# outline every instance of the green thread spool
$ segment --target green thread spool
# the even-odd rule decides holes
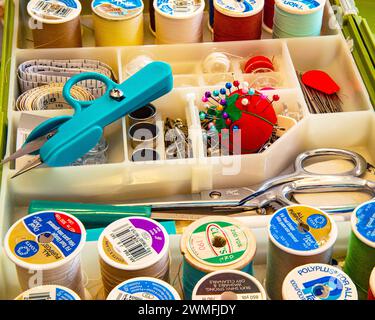
[[[348,251],[345,263],[344,270],[351,278],[356,285],[357,286],[359,299],[363,300],[366,299],[369,287],[369,281],[371,273],[375,265],[375,201],[374,200],[365,203],[356,208],[352,215],[351,220],[352,231],[350,237]]]

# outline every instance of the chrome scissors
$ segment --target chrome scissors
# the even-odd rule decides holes
[[[2,164],[14,160],[27,154],[33,154],[34,158],[13,176],[17,176],[39,166],[44,165],[52,167],[69,165],[92,149],[98,142],[103,133],[103,128],[117,120],[171,91],[173,87],[173,79],[171,67],[166,62],[152,62],[121,84],[116,83],[106,76],[98,73],[82,73],[74,76],[68,80],[63,89],[63,96],[75,111],[73,116],[60,116],[49,119],[38,126],[31,132],[22,148],[3,160]],[[106,91],[102,97],[92,101],[82,101],[74,99],[70,93],[72,87],[78,83],[87,80],[97,80],[105,83]]]
[[[230,215],[248,215],[250,210],[258,214],[267,214],[267,207],[275,208],[298,204],[292,195],[299,193],[344,192],[359,192],[368,194],[371,198],[375,198],[375,182],[360,178],[373,167],[359,154],[351,151],[339,149],[315,149],[299,154],[295,161],[293,173],[284,175],[268,180],[262,184],[248,187],[212,190],[190,195],[181,195],[170,198],[158,199],[146,201],[141,205],[151,205],[153,212],[198,212],[203,215],[211,213]],[[314,173],[307,170],[306,165],[307,161],[314,161],[324,157],[348,160],[353,163],[354,167],[346,172],[335,174]],[[333,205],[323,206],[319,208],[330,213],[343,213],[353,211],[358,204]]]

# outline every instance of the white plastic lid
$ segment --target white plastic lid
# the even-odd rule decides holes
[[[201,279],[196,285],[191,296],[193,300],[266,300],[267,298],[265,291],[260,282],[252,276],[244,272],[235,270],[220,270],[208,274]]]
[[[214,0],[214,8],[221,13],[227,16],[236,17],[247,17],[255,15],[262,11],[264,6],[264,0],[244,0],[240,1],[234,0]]]
[[[164,281],[157,279],[149,277],[138,277],[123,282],[114,288],[108,295],[107,300],[181,300],[181,299],[177,291],[170,285]]]
[[[357,300],[358,298],[357,290],[355,285],[348,275],[336,267],[325,264],[308,264],[297,267],[288,273],[283,283],[282,290],[282,295],[284,300]]]
[[[173,19],[186,19],[194,17],[196,15],[200,14],[204,11],[205,5],[205,0],[181,0],[177,1],[173,0],[154,0],[153,5],[155,10],[160,14],[165,17]]]
[[[22,293],[14,299],[17,300],[71,300],[81,300],[79,296],[75,292],[68,288],[62,286],[56,285],[44,285],[42,286],[34,287]]]
[[[275,4],[281,9],[287,12],[294,14],[310,14],[320,10],[325,6],[326,0],[275,0]]]
[[[357,238],[370,247],[375,248],[375,201],[371,200],[362,204],[356,208],[352,214],[351,219],[351,223],[352,229]]]
[[[42,211],[28,215],[14,223],[5,236],[4,245],[7,256],[17,265],[23,268],[33,270],[49,270],[64,265],[79,255],[85,243],[86,237],[86,232],[82,223],[73,216],[64,212],[56,211]]]
[[[109,265],[120,270],[140,270],[152,266],[168,254],[169,250],[169,237],[164,227],[156,221],[145,217],[132,217],[117,220],[106,227],[100,236],[98,242],[98,249],[100,257]]]
[[[282,250],[290,254],[302,256],[312,256],[325,251],[334,245],[337,238],[337,227],[334,221],[329,215],[318,209],[313,207],[302,205],[294,205],[280,209],[273,214],[268,226],[268,232],[270,240],[278,247]]]
[[[76,18],[80,15],[82,9],[81,4],[78,0],[32,0],[28,2],[27,9],[29,15],[34,19],[43,23],[50,24],[58,24],[67,22],[72,20]]]
[[[93,0],[91,4],[92,11],[99,16],[105,19],[112,20],[125,20],[133,18],[137,16],[143,12],[144,6],[142,0],[129,0],[125,1],[109,0]]]

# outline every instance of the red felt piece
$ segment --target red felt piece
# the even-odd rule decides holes
[[[307,86],[322,92],[329,95],[336,93],[340,90],[340,88],[337,84],[326,72],[319,70],[312,70],[305,72],[302,76],[302,82]]]

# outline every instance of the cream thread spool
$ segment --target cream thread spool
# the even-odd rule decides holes
[[[154,0],[156,35],[156,43],[161,44],[192,43],[201,42],[203,39],[203,14],[205,3],[203,0],[184,1],[162,0]]]
[[[5,251],[8,257],[15,263],[21,288],[25,291],[30,288],[36,285],[41,285],[52,284],[64,286],[74,291],[83,298],[85,297],[81,268],[80,255],[86,240],[86,232],[82,223],[74,217],[66,213],[57,211],[42,211],[27,216],[19,220],[8,230],[4,241]]]
[[[143,45],[144,34],[143,25],[143,13],[144,5],[141,0],[118,1],[114,0],[94,0],[91,5],[93,13],[96,45],[99,46],[116,46],[139,45]]]
[[[166,231],[162,225],[152,219],[139,217],[120,219],[106,227],[102,233],[98,241],[98,247],[102,277],[105,295],[107,296],[113,288],[124,281],[141,276],[146,276],[155,278],[166,281],[169,281],[169,237]]]
[[[77,47],[81,47],[82,45],[80,15],[82,8],[80,2],[76,0],[59,0],[55,1],[37,0],[32,0],[28,3],[27,8],[28,14],[37,22],[33,23],[32,30],[35,48],[54,48]]]
[[[40,286],[32,288],[24,292],[17,296],[14,300],[34,300],[32,301],[39,300],[50,300],[54,301],[65,300],[82,300],[75,292],[68,288],[62,286],[54,285],[43,285],[45,286]]]
[[[283,300],[357,300],[358,298],[357,290],[353,282],[350,277],[338,268],[325,264],[312,263],[296,267],[286,277],[283,282],[282,291]]]
[[[211,272],[230,269],[243,271],[250,274],[254,273],[252,263],[256,250],[256,241],[252,231],[237,219],[221,216],[212,216],[200,219],[194,222],[185,229],[181,239],[181,250],[183,257],[183,274],[182,278],[185,297],[187,299],[191,299],[193,289],[201,278]]]
[[[269,240],[267,261],[266,290],[269,297],[273,300],[282,300],[282,284],[284,279],[291,270],[298,266],[310,263],[321,263],[330,264],[333,250],[333,246],[337,238],[337,226],[330,216],[318,209],[308,206],[296,205],[283,208],[277,211],[272,217],[268,226],[268,232]]]
[[[209,274],[204,277],[198,282],[193,291],[192,300],[266,300],[267,298],[265,291],[260,282],[256,278],[244,272],[236,270],[223,270],[219,271],[216,271]]]
[[[107,298],[107,300],[172,300],[181,300],[181,299],[177,291],[170,285],[166,282],[158,279],[147,277],[139,277],[125,281],[114,288],[110,293]]]

